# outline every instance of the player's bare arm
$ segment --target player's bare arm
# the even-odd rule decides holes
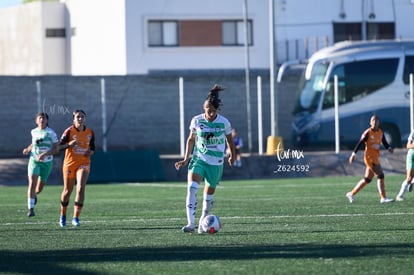
[[[178,170],[182,167],[186,166],[188,163],[190,159],[191,154],[193,151],[195,143],[195,134],[194,134],[190,132],[189,136],[186,143],[186,150],[184,159],[175,163],[175,167],[177,171]]]
[[[34,145],[31,144],[29,145],[23,149],[23,154],[26,155],[30,154],[31,150],[32,150],[32,146]]]
[[[235,151],[233,139],[231,134],[227,135],[226,134],[226,139],[227,145],[229,149],[229,155],[228,162],[230,166],[233,166],[235,159]]]

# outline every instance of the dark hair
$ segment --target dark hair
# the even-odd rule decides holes
[[[40,112],[36,114],[36,119],[39,117],[43,117],[47,119],[48,121],[49,119],[49,117],[47,113],[45,112]],[[48,122],[47,121],[46,126],[49,126]]]
[[[223,91],[225,88],[220,86],[217,84],[215,84],[210,90],[206,99],[206,103],[207,102],[213,106],[214,108],[219,109],[222,104],[221,105],[221,100],[219,97],[219,91]]]
[[[81,109],[77,109],[75,110],[74,110],[72,115],[74,119],[76,113],[83,113],[86,118],[86,115],[85,111],[84,111]]]
[[[45,112],[40,112],[36,114],[36,118],[39,117],[45,117],[48,121],[49,119],[49,117],[47,113]]]

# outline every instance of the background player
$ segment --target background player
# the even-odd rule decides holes
[[[61,207],[59,224],[62,227],[66,226],[66,217],[67,207],[76,181],[77,184],[72,223],[75,227],[80,225],[79,217],[84,203],[85,195],[85,190],[90,171],[90,156],[95,152],[94,132],[85,126],[86,114],[83,110],[75,110],[73,113],[73,124],[65,130],[60,140],[61,148],[66,149],[63,165],[63,179],[64,185],[61,197]]]
[[[30,157],[28,165],[28,190],[27,194],[28,200],[28,211],[27,216],[31,217],[35,216],[34,207],[37,202],[37,195],[41,192],[49,177],[53,166],[53,154],[58,153],[58,139],[55,131],[48,127],[48,113],[42,112],[37,114],[35,121],[38,127],[31,130],[32,142],[29,146],[23,149],[23,154],[27,155],[30,154]]]
[[[354,203],[354,196],[368,184],[371,182],[374,175],[377,175],[377,186],[380,196],[380,203],[386,203],[391,202],[394,200],[386,197],[384,174],[379,161],[381,144],[383,144],[389,152],[393,153],[393,150],[386,140],[382,130],[379,127],[379,117],[375,115],[370,118],[370,127],[364,131],[349,159],[349,163],[352,164],[360,147],[365,143],[364,162],[366,166],[365,174],[364,178],[359,181],[353,189],[352,191],[347,193],[346,196],[349,199],[350,203]]]
[[[412,182],[414,175],[414,131],[412,131],[408,138],[407,144],[406,147],[408,149],[406,157],[406,178],[403,182],[401,186],[401,188],[396,198],[397,201],[403,201],[404,199],[404,193],[407,191],[411,192],[413,189],[413,184]]]

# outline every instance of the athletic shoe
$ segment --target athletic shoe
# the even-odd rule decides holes
[[[411,192],[412,192],[413,188],[413,183],[412,183],[408,185],[408,191]]]
[[[350,203],[352,203],[356,200],[355,199],[351,192],[348,192],[346,195],[346,196],[348,199]]]
[[[396,199],[396,201],[404,201],[404,200],[403,196],[397,196]]]
[[[72,225],[75,226],[80,226],[80,222],[78,217],[73,217],[72,221]]]
[[[380,203],[387,203],[392,202],[395,200],[390,198],[384,197],[386,198],[381,198]]]
[[[188,225],[181,228],[182,232],[187,233],[194,233],[194,226]]]
[[[204,233],[201,228],[201,226],[199,226],[197,232],[199,234],[203,234]]]
[[[33,208],[29,209],[29,210],[27,214],[28,217],[32,217],[35,216],[35,213]]]
[[[65,215],[61,215],[59,220],[59,224],[62,228],[66,226],[66,217]]]

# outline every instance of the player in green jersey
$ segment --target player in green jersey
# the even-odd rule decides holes
[[[204,180],[205,183],[203,195],[202,213],[199,222],[198,233],[202,233],[200,224],[204,217],[208,215],[212,208],[215,190],[220,181],[222,176],[226,143],[229,149],[229,154],[228,163],[232,166],[234,162],[234,145],[231,133],[232,129],[231,125],[228,119],[218,113],[221,105],[221,100],[218,93],[224,89],[216,84],[210,91],[203,105],[204,113],[198,115],[192,118],[190,125],[190,132],[187,140],[184,160],[179,161],[174,164],[177,170],[188,164],[186,208],[187,218],[188,224],[182,228],[182,232],[193,233],[195,229],[195,219],[197,200],[196,196],[200,182]]]
[[[42,112],[37,114],[35,120],[37,127],[31,130],[32,141],[30,145],[23,149],[23,154],[30,155],[28,166],[28,194],[27,192],[28,200],[28,217],[32,217],[35,215],[34,208],[37,201],[37,196],[42,190],[44,185],[47,181],[52,170],[53,162],[53,154],[58,153],[58,139],[56,133],[48,125],[48,117],[47,113]]]

